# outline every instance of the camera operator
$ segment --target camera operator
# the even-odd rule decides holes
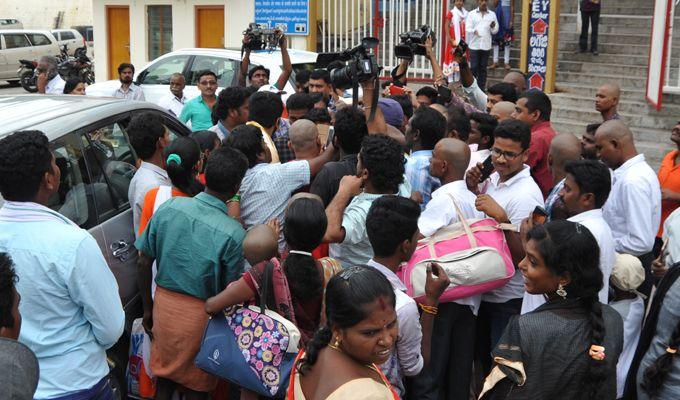
[[[246,86],[246,76],[252,86],[257,88],[269,84],[270,70],[262,66],[257,66],[250,71],[249,70],[251,48],[248,45],[253,37],[247,33],[243,36],[243,46],[244,56],[240,66],[238,85],[244,87]],[[283,90],[293,70],[291,61],[287,49],[287,36],[277,28],[274,33],[280,36],[278,43],[281,53],[283,70],[277,81],[274,85],[278,90]]]

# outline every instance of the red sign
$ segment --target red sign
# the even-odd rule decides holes
[[[529,81],[530,85],[529,89],[536,89],[543,90],[543,87],[544,79],[540,74],[536,73],[535,73],[530,77]]]
[[[534,34],[536,34],[540,35],[545,34],[547,29],[548,25],[543,19],[537,19],[532,25],[532,29]]]

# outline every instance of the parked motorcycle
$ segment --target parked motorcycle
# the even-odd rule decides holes
[[[20,61],[20,67],[17,73],[20,79],[20,83],[23,89],[30,93],[34,93],[37,92],[37,76],[36,71],[38,62],[34,61],[22,59]]]
[[[87,84],[91,84],[95,81],[92,63],[86,53],[86,47],[77,48],[75,52],[75,57],[68,56],[66,44],[61,49],[61,53],[57,58],[58,63],[57,70],[62,79],[67,80],[72,77],[76,77]],[[37,92],[37,68],[38,62],[29,60],[20,60],[20,67],[17,73],[20,79],[21,86],[28,92],[33,93]]]

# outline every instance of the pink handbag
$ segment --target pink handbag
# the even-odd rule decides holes
[[[429,263],[436,262],[445,270],[451,281],[450,285],[440,298],[440,302],[448,302],[486,292],[503,286],[513,277],[515,270],[510,251],[507,245],[503,230],[515,230],[514,225],[500,224],[492,218],[466,220],[460,210],[455,199],[451,197],[460,221],[440,229],[431,236],[421,240],[408,264],[399,271],[399,276],[407,287],[407,294],[419,301],[425,298],[426,267]]]

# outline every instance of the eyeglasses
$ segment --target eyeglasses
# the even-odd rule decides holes
[[[506,160],[511,161],[515,159],[524,153],[524,151],[517,153],[513,152],[503,151],[493,146],[492,151],[492,155],[497,158],[503,156]]]
[[[217,81],[212,81],[213,80],[209,81],[200,81],[199,84],[205,86],[213,86],[217,85]]]

